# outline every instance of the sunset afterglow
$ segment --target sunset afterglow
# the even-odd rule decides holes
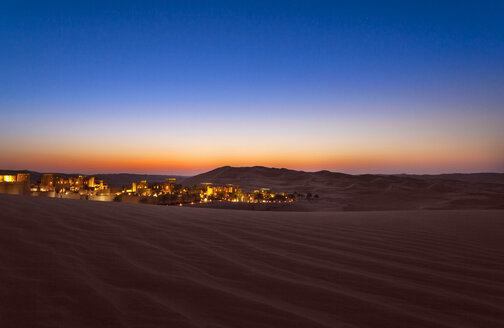
[[[462,4],[457,8],[436,4],[434,8],[399,3],[393,11],[368,3],[359,5],[324,3],[316,8],[307,3],[284,7],[272,2],[271,8],[235,3],[214,7],[210,3],[196,8],[183,2],[154,7],[123,3],[118,10],[97,2],[93,5],[57,2],[42,7],[35,2],[30,6],[9,2],[4,10],[0,35],[0,57],[5,68],[0,76],[1,92],[0,168],[83,173],[113,172],[156,173],[191,175],[225,165],[285,167],[310,171],[327,170],[354,173],[504,172],[504,59],[503,23],[496,10],[483,5],[477,8]]]

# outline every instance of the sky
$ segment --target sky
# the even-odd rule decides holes
[[[504,1],[103,1],[5,1],[0,2],[0,169],[27,169],[48,172],[84,173],[125,172],[193,175],[224,165],[284,167],[309,171],[327,170],[351,173],[405,173],[504,172]]]

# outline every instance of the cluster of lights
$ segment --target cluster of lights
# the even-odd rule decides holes
[[[175,183],[176,179],[168,179],[163,183],[147,183],[147,181],[135,182],[122,188],[109,188],[106,182],[92,177],[81,176],[77,177],[63,177],[53,174],[44,174],[40,183],[30,186],[29,174],[20,174],[16,175],[0,175],[0,183],[14,183],[19,182],[28,183],[28,189],[35,193],[54,192],[53,198],[72,195],[86,199],[90,196],[110,197],[104,199],[111,200],[124,201],[125,197],[131,197],[132,201],[147,202],[157,204],[184,206],[184,204],[207,203],[212,203],[212,201],[238,203],[284,203],[293,201],[293,195],[287,195],[283,193],[272,193],[269,188],[264,188],[250,192],[244,192],[236,185],[214,186],[210,183],[204,183],[197,187],[184,187]]]

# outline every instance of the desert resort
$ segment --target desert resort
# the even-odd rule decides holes
[[[0,175],[0,193],[58,198],[77,199],[101,201],[112,201],[130,203],[143,203],[165,205],[193,205],[197,203],[210,203],[214,201],[240,203],[286,203],[294,201],[295,195],[282,192],[274,192],[268,188],[262,188],[249,192],[245,192],[237,186],[230,184],[223,186],[216,186],[211,183],[203,183],[198,186],[187,187],[177,183],[175,178],[168,178],[162,183],[156,182],[150,183],[145,180],[118,187],[110,187],[106,181],[95,178],[97,177],[80,175],[76,176],[61,176],[57,174],[42,174],[41,180],[31,184],[30,173],[19,173],[15,174]]]

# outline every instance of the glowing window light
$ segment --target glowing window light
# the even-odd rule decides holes
[[[4,175],[3,178],[5,182],[15,182],[16,180],[15,176],[11,175]]]

